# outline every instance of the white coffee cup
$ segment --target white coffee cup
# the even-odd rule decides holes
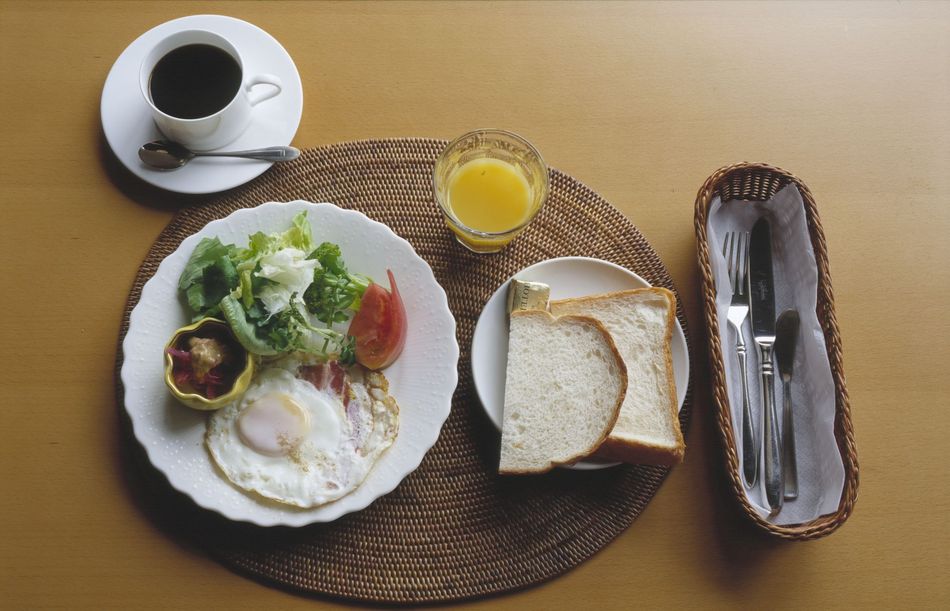
[[[270,74],[246,75],[244,62],[238,50],[224,37],[206,30],[188,30],[172,34],[157,43],[145,56],[140,69],[140,85],[142,94],[160,131],[168,138],[196,151],[207,151],[223,147],[238,138],[246,129],[250,123],[254,106],[279,94],[282,89],[281,78]],[[181,47],[196,44],[211,45],[224,51],[234,59],[240,69],[241,82],[233,98],[224,106],[212,114],[198,118],[185,118],[173,116],[159,109],[153,102],[150,85],[152,74],[159,61],[172,51]],[[257,86],[267,86],[265,90],[252,92]]]

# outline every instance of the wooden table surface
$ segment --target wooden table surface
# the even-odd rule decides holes
[[[945,369],[950,357],[946,303],[950,300],[950,5],[943,3],[809,4],[491,3],[479,4],[3,2],[0,6],[0,157],[1,389],[0,608],[323,608],[340,604],[279,591],[237,575],[157,526],[123,477],[113,371],[117,331],[127,293],[146,251],[178,207],[202,201],[148,188],[118,166],[101,137],[98,101],[113,61],[134,38],[159,23],[188,14],[221,13],[251,21],[279,39],[295,60],[305,85],[304,115],[293,144],[309,147],[356,139],[413,136],[449,138],[475,127],[501,126],[523,134],[539,147],[549,164],[587,183],[635,222],[667,264],[685,303],[699,364],[705,361],[692,221],[695,192],[714,169],[738,160],[766,161],[801,175],[817,197],[829,247],[860,465],[861,485],[854,515],[836,534],[816,542],[793,544],[760,537],[739,517],[723,486],[705,366],[695,376],[695,404],[686,462],[672,473],[640,519],[594,558],[552,582],[514,594],[465,604],[473,608],[787,607],[798,608],[874,607],[925,608],[950,606],[950,489],[946,467],[950,420]]]

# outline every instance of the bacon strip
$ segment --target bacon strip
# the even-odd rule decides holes
[[[297,376],[309,382],[321,390],[329,390],[342,399],[345,408],[349,403],[350,395],[348,378],[345,370],[336,360],[328,362],[302,366],[298,369]]]
[[[369,433],[361,419],[361,411],[365,409],[371,410],[372,406],[364,406],[360,397],[365,395],[356,396],[351,392],[349,376],[346,370],[336,360],[328,362],[302,366],[298,368],[297,377],[309,382],[321,390],[327,390],[340,397],[343,403],[346,417],[351,426],[351,439],[355,447],[362,452],[362,447]]]

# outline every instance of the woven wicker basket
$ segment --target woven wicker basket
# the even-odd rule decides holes
[[[698,260],[703,279],[702,287],[705,321],[707,327],[711,378],[717,421],[724,448],[724,456],[734,495],[744,511],[754,523],[772,535],[791,540],[806,540],[820,538],[833,532],[844,523],[853,510],[858,488],[858,465],[850,412],[850,404],[843,371],[840,336],[835,314],[826,243],[813,195],[800,179],[782,169],[759,163],[740,163],[721,168],[709,177],[697,194],[695,212]],[[805,207],[805,213],[818,270],[817,316],[824,333],[836,396],[835,436],[845,469],[845,481],[840,502],[836,511],[806,523],[782,526],[769,523],[756,512],[743,493],[736,441],[737,437],[733,427],[726,384],[716,307],[716,292],[711,265],[707,235],[707,219],[712,200],[718,195],[723,200],[767,201],[788,183],[794,183],[800,191]]]

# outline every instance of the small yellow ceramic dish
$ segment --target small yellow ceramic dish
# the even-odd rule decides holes
[[[164,353],[165,363],[164,381],[172,394],[177,400],[191,408],[204,411],[215,410],[236,400],[246,391],[255,371],[255,358],[239,342],[226,322],[213,318],[204,318],[196,322],[178,329],[166,345]],[[178,388],[174,375],[174,360],[168,349],[187,350],[187,340],[192,337],[215,338],[225,344],[228,349],[233,351],[233,360],[237,363],[229,390],[211,399],[198,393],[193,389]],[[242,362],[244,368],[236,369]]]

